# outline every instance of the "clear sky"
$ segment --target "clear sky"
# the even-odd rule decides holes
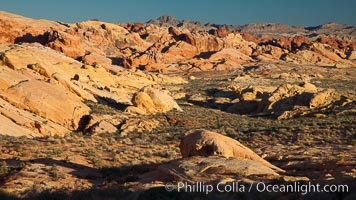
[[[229,24],[235,25],[258,22],[283,23],[291,25],[317,25],[331,22],[335,22],[343,24],[356,25],[356,0],[253,0],[101,0],[99,1],[91,0],[0,0],[0,10],[18,14],[33,18],[37,18],[55,20],[66,22],[76,22],[96,18],[102,21],[115,22],[145,22],[151,19],[155,19],[162,15],[171,15],[178,19],[186,19],[200,21],[204,23]]]

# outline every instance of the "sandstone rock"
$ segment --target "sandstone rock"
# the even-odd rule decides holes
[[[263,110],[264,112],[271,113],[279,119],[286,119],[291,118],[308,110],[310,100],[312,96],[316,91],[315,86],[309,83],[305,83],[304,86],[285,84],[280,86],[272,93],[270,95],[267,101]]]
[[[246,92],[242,94],[240,99],[243,101],[249,101],[256,100],[256,93],[252,92]]]
[[[132,101],[133,105],[138,108],[149,114],[153,114],[159,112],[164,113],[173,109],[175,109],[179,111],[183,111],[182,110],[172,97],[168,94],[166,92],[160,91],[152,87],[145,87],[141,89],[141,91],[137,93],[133,96]]]
[[[143,28],[144,30],[145,24],[141,23],[127,23],[124,27],[130,31],[135,32],[140,32]]]
[[[191,80],[195,80],[198,79],[194,76],[192,75],[188,77],[190,81]]]
[[[356,47],[354,43],[349,42],[329,37],[322,37],[311,43],[307,37],[299,36],[281,37],[277,39],[269,38],[260,39],[246,33],[241,34],[229,33],[228,27],[220,26],[209,33],[205,31],[195,31],[184,29],[184,24],[181,28],[172,27],[159,27],[153,24],[131,23],[120,23],[116,24],[97,21],[87,21],[74,24],[68,24],[39,20],[34,20],[16,15],[2,12],[0,18],[4,25],[0,31],[1,39],[6,43],[35,43],[44,45],[87,64],[99,64],[109,71],[118,70],[111,65],[121,65],[127,68],[142,69],[149,71],[173,71],[178,69],[174,66],[179,65],[178,70],[200,71],[213,70],[230,70],[239,67],[238,63],[256,60],[274,62],[280,59],[297,64],[310,64],[324,66],[355,66],[353,51]],[[233,52],[233,56],[221,54],[219,60],[209,60],[209,55],[226,49],[235,49],[238,53]],[[21,68],[21,66],[12,63],[11,54],[2,56],[2,62],[11,67]],[[50,73],[59,72],[43,65]],[[39,70],[42,75],[47,76],[44,70]],[[24,54],[24,58],[33,58]],[[271,28],[266,25],[264,28]],[[30,62],[34,64],[40,62]]]
[[[268,167],[277,171],[283,171],[260,157],[255,153],[251,150],[235,140],[217,133],[205,130],[196,130],[187,132],[181,136],[180,150],[183,158],[194,156],[212,156],[216,155],[225,157],[226,158],[241,158],[256,161]]]
[[[321,109],[323,110],[330,105],[337,102],[340,100],[340,96],[330,89],[324,90],[319,92],[315,85],[305,82],[299,85],[284,84],[273,90],[270,90],[273,88],[256,87],[241,89],[236,91],[240,101],[229,107],[226,111],[243,114],[272,115],[279,119],[285,119],[312,114],[314,109]]]
[[[279,86],[270,96],[267,100],[271,103],[270,104],[268,107],[270,110],[274,104],[274,103],[278,102],[283,99],[284,99],[298,95],[300,95],[304,92],[304,88],[298,85],[282,84],[284,85]]]
[[[356,50],[352,50],[354,51],[351,51],[348,55],[347,59],[352,60],[356,60]]]
[[[29,137],[34,136],[55,136],[53,135],[63,136],[71,131],[66,128],[42,117],[34,115],[34,114],[25,110],[18,109],[9,103],[4,100],[0,98],[0,112],[2,116],[8,119],[2,118],[4,120],[3,127],[7,130],[0,133],[1,134],[9,135],[14,136],[25,136]],[[11,121],[12,123],[5,125]],[[18,129],[21,129],[20,133]]]
[[[197,94],[192,95],[187,99],[190,101],[201,102],[205,102],[207,101],[207,97],[199,93]]]
[[[85,100],[90,100],[94,102],[98,102],[97,101],[94,96],[88,93],[84,90],[80,89],[79,87],[75,85],[71,82],[70,82],[69,78],[67,78],[61,74],[57,73],[53,73],[55,74],[52,74],[52,77],[65,87],[67,89]]]
[[[188,33],[184,33],[179,36],[180,40],[181,40],[193,46],[197,45],[196,44],[195,38],[191,35],[193,34]]]
[[[90,131],[91,128],[95,125],[104,120],[106,120],[112,118],[112,116],[108,115],[94,114],[90,114],[88,117],[88,121],[86,125],[85,126],[83,131],[86,132]]]
[[[248,33],[241,33],[241,35],[244,40],[253,42],[257,44],[259,44],[261,41],[261,39],[254,36]]]
[[[227,26],[220,26],[217,30],[217,36],[220,37],[226,37],[229,33],[229,32],[226,27]]]
[[[155,71],[159,70],[164,71],[170,66],[175,65],[178,63],[183,63],[179,66],[184,66],[188,64],[193,67],[187,67],[191,70],[209,70],[214,69],[225,70],[237,66],[239,66],[238,63],[251,60],[250,55],[253,51],[252,47],[257,45],[256,44],[243,40],[239,34],[229,34],[222,38],[204,33],[192,33],[188,31],[179,32],[177,29],[169,28],[170,33],[168,36],[164,35],[149,48],[143,52],[139,52],[134,54],[128,58],[124,59],[127,68],[142,68],[142,69]],[[235,49],[235,51],[229,54],[227,59],[223,60],[225,55],[221,54],[218,61],[214,58],[216,60],[208,60],[204,62],[204,60],[209,58],[212,53],[223,50],[224,48],[231,49]],[[233,61],[229,61],[232,57]],[[173,67],[168,70],[175,69]],[[215,56],[218,57],[219,53]]]
[[[33,70],[34,71],[39,73],[39,74],[48,78],[51,78],[52,74],[52,72],[51,72],[40,64],[38,63],[34,64],[30,64],[27,66],[28,68]]]
[[[224,48],[224,49],[213,54],[209,57],[209,60],[212,61],[219,61],[226,60],[233,63],[235,66],[239,67],[239,63],[245,62],[252,61],[250,57],[240,52],[239,50],[231,48]]]
[[[333,63],[337,62],[342,63],[343,61],[343,59],[332,49],[328,46],[324,44],[317,43],[313,43],[312,47],[311,45],[311,50],[333,61]]]
[[[118,129],[112,124],[104,120],[102,121],[101,121],[94,125],[91,129],[91,133],[94,134],[110,133],[114,133],[118,131]]]
[[[209,31],[209,33],[215,36],[220,37],[226,37],[229,33],[229,32],[226,27],[227,26],[219,26],[218,29],[213,29]]]
[[[314,113],[310,116],[317,118],[325,118],[328,116],[326,114],[318,113]]]
[[[344,49],[350,46],[351,48],[352,44],[349,42],[345,41],[337,39],[338,38],[330,37],[329,37],[322,36],[318,37],[316,41],[322,43],[322,44],[326,44],[336,49]]]
[[[326,57],[325,56],[311,50],[302,50],[304,51],[299,51],[294,54],[287,54],[283,59],[283,60],[297,64],[312,64],[322,66],[332,66],[334,65],[334,61]]]
[[[173,97],[175,99],[185,99],[186,97],[186,93],[182,92],[177,93],[173,94],[172,98]]]
[[[18,136],[24,136],[31,137],[40,136],[40,135],[33,132],[15,123],[10,119],[0,114],[0,122],[1,124],[0,129],[0,133],[1,135]]]
[[[0,12],[0,22],[2,25],[0,29],[0,42],[9,44],[10,43],[27,41],[30,42],[40,42],[38,43],[45,42],[47,39],[45,33],[52,28],[58,30],[62,30],[66,28],[65,26],[53,21],[43,20],[36,20],[9,13],[5,12]]]
[[[0,96],[11,104],[20,109],[25,109],[35,114],[50,120],[59,124],[71,130],[75,130],[79,127],[79,123],[83,116],[87,115],[90,110],[86,105],[81,102],[80,98],[73,94],[67,92],[64,88],[37,80],[33,80],[29,81],[24,81],[17,84],[7,89],[0,92]]]
[[[146,112],[144,113],[154,113],[158,112],[155,108],[154,102],[148,94],[143,92],[138,92],[140,93],[135,94],[132,100],[133,105],[138,108],[144,111]]]
[[[315,94],[312,96],[309,104],[310,108],[314,108],[321,107],[328,105],[334,101],[335,101],[336,95],[333,89],[327,89],[325,90]]]
[[[115,133],[119,131],[119,127],[126,121],[124,120],[128,120],[130,118],[128,116],[122,113],[117,113],[119,114],[110,114],[112,115],[106,114],[91,114],[88,118],[87,122],[88,121],[83,130],[83,131],[86,135],[87,133],[92,134],[114,133]]]
[[[169,27],[168,31],[169,33],[170,34],[174,37],[180,37],[178,36],[182,33],[178,30],[176,29],[178,28],[173,27]]]
[[[159,121],[158,121],[154,119],[149,119],[147,120],[135,118],[131,118],[124,121],[120,129],[121,130],[120,134],[121,136],[125,136],[132,132],[135,132],[142,133],[145,131],[151,132],[159,125]]]
[[[284,38],[280,38],[276,40],[273,39],[267,42],[267,44],[270,44],[275,45],[288,50],[291,51],[296,51],[296,50],[301,48],[302,47],[310,44],[310,43],[309,39],[303,36],[294,36],[292,37]]]
[[[304,82],[302,86],[306,92],[316,93],[317,91],[317,87],[314,85],[310,83],[306,82],[305,83]]]
[[[89,21],[72,24],[67,24],[54,22],[43,20],[35,20],[3,12],[0,15],[1,20],[4,25],[0,31],[2,37],[0,39],[7,43],[22,43],[26,42],[30,43],[37,42],[63,53],[68,56],[74,58],[78,58],[84,56],[87,52],[91,52],[99,54],[104,54],[108,52],[119,55],[121,51],[117,48],[124,48],[129,46],[136,49],[143,50],[150,46],[143,40],[142,40],[138,33],[130,32],[123,27],[112,23],[107,23],[96,21]]]
[[[265,57],[267,59],[275,60],[279,60],[282,56],[284,53],[283,49],[282,49],[279,47],[271,45],[265,45],[267,46],[262,46],[260,50],[259,48],[260,53],[254,52],[254,56],[258,56],[258,58]]]
[[[1,90],[6,89],[21,82],[30,80],[34,78],[29,76],[25,73],[22,71],[15,71],[5,66],[1,66],[0,64],[0,88]]]
[[[124,112],[127,113],[132,114],[145,115],[147,114],[146,111],[139,108],[135,106],[128,106],[125,110]]]
[[[352,65],[347,63],[339,62],[338,62],[334,64],[334,67],[337,68],[352,68]]]
[[[23,44],[21,45],[9,45],[10,49],[2,53],[2,57],[11,65],[6,65],[10,68],[18,70],[19,69],[24,69],[29,68],[37,72],[44,71],[43,76],[50,75],[55,72],[72,71],[77,67],[79,67],[83,64],[51,49],[46,47],[40,46],[33,44]]]
[[[288,182],[306,182],[311,180],[307,177],[298,177],[288,176],[284,176],[282,177],[283,181]]]
[[[89,53],[91,54],[84,55],[81,59],[84,64],[89,65],[94,65],[99,64],[99,63],[105,67],[107,67],[111,66],[112,62],[112,60],[108,58],[104,55],[100,55],[95,53]]]
[[[208,181],[212,181],[216,180],[220,176],[224,175],[229,176],[233,174],[234,178],[237,176],[240,177],[246,177],[252,175],[273,175],[274,178],[278,178],[279,176],[275,171],[267,166],[263,165],[257,161],[240,158],[226,158],[214,156],[207,157],[197,156],[192,157],[188,157],[183,159],[175,160],[167,164],[162,165],[158,167],[158,171],[159,171],[161,175],[167,175],[176,179],[185,180],[193,180],[197,181],[201,180]]]
[[[197,55],[197,51],[195,47],[190,44],[186,42],[180,41],[178,41],[178,42],[168,48],[165,55],[164,56],[166,60],[170,59],[171,60],[175,60],[178,62],[181,60],[188,59],[186,58],[191,58]],[[178,57],[179,56],[181,57]]]
[[[49,75],[56,74],[57,78],[65,88],[80,96],[84,99],[88,99],[95,101],[92,97],[94,94],[97,98],[112,99],[118,103],[122,103],[130,105],[132,94],[145,86],[155,84],[166,84],[164,83],[174,84],[187,83],[181,78],[150,74],[138,71],[134,72],[126,71],[116,71],[116,76],[103,67],[85,65],[75,60],[65,56],[48,48],[26,44],[10,46],[3,55],[11,62],[13,67],[21,70],[16,73],[9,74],[11,70],[7,68],[5,73],[9,75],[3,74],[3,78],[6,78],[6,82],[12,83],[7,86],[13,85],[22,80],[39,79],[48,81]],[[37,72],[36,74],[24,69],[28,69],[29,66],[32,70]],[[105,88],[111,91],[103,90]],[[5,86],[3,83],[0,87]],[[20,76],[19,73],[24,75]]]

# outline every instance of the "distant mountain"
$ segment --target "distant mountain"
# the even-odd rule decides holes
[[[178,27],[186,28],[190,30],[196,29],[197,30],[207,30],[214,29],[217,28],[212,24],[205,24],[205,25],[198,21],[184,20],[178,20],[176,19],[172,16],[161,16],[156,19],[150,20],[146,23],[153,24],[163,27],[167,27],[171,26]]]
[[[278,23],[273,24],[271,23],[251,23],[253,24],[248,24],[240,26],[239,25],[238,31],[243,32],[259,34],[270,33],[289,33],[293,32],[293,33],[306,31],[304,27],[296,26],[289,26],[284,24]]]
[[[153,24],[163,27],[168,27],[170,26],[186,28],[190,30],[199,30],[208,31],[212,29],[216,29],[221,26],[225,26],[230,32],[236,31],[244,33],[248,33],[262,38],[269,37],[282,37],[292,35],[303,35],[308,37],[313,38],[318,35],[323,35],[335,37],[340,39],[347,40],[356,41],[356,26],[352,26],[340,24],[333,22],[321,25],[315,26],[291,26],[279,23],[254,23],[242,25],[232,25],[214,24],[210,23],[204,24],[198,21],[184,20],[179,20],[171,16],[162,16],[156,19],[150,20],[146,23]]]

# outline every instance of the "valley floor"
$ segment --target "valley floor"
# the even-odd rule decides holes
[[[160,122],[158,127],[151,131],[133,131],[124,136],[119,133],[87,135],[75,132],[62,138],[56,137],[35,138],[0,136],[0,199],[16,199],[20,197],[27,197],[31,199],[119,199],[123,198],[142,199],[174,198],[181,199],[205,197],[205,194],[191,193],[168,192],[163,188],[164,183],[160,182],[146,184],[144,178],[146,173],[155,171],[157,167],[172,160],[181,158],[179,147],[180,135],[188,130],[197,129],[207,129],[224,134],[241,142],[262,157],[277,166],[286,170],[286,175],[293,177],[307,177],[311,182],[325,184],[347,184],[350,188],[349,193],[317,194],[309,194],[305,197],[343,198],[355,196],[356,160],[356,139],[355,134],[356,126],[355,103],[351,104],[349,110],[353,112],[338,115],[332,114],[320,118],[306,116],[282,120],[277,120],[269,116],[243,115],[227,112],[225,108],[230,104],[223,101],[218,101],[216,94],[228,94],[223,92],[230,84],[251,85],[278,85],[285,80],[260,77],[252,79],[248,82],[244,81],[234,80],[237,72],[229,72],[222,73],[209,72],[190,74],[191,79],[188,84],[162,86],[176,94],[182,93],[187,97],[200,95],[201,101],[191,98],[183,98],[177,101],[185,112],[171,111],[165,114],[158,114],[151,116],[139,116],[140,120],[145,121],[156,120]],[[344,76],[343,80],[336,80],[338,71],[335,76],[325,77],[321,79],[316,78],[310,81],[319,87],[328,88],[333,88],[351,98],[355,97],[355,80],[352,75]],[[123,111],[103,104],[87,103],[95,113],[116,114]],[[299,194],[292,193],[282,194],[255,194],[231,194],[240,197],[250,198],[254,195],[264,198],[269,198],[286,196],[298,199]],[[219,194],[210,194],[212,200]],[[219,197],[228,198],[220,193]]]

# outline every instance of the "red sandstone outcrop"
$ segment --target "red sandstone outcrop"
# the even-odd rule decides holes
[[[335,49],[344,49],[348,47],[354,49],[356,49],[356,43],[353,43],[348,41],[340,40],[336,38],[332,37],[321,36],[319,37],[318,37],[316,41],[323,44],[326,44],[334,48]]]
[[[225,37],[229,34],[229,32],[226,27],[227,26],[219,26],[218,29],[213,29],[209,31],[209,33],[217,37],[222,37],[220,38]]]
[[[310,43],[309,39],[303,36],[293,36],[295,37],[282,38],[276,39],[272,39],[263,43],[268,44],[269,44],[280,47],[281,48],[286,49],[289,51],[296,51],[296,50],[301,48],[301,47],[309,45]]]
[[[355,43],[327,37],[320,37],[313,42],[304,36],[295,36],[274,38],[265,38],[261,39],[246,33],[230,33],[227,26],[221,26],[208,32],[204,31],[190,31],[182,27],[169,26],[169,28],[164,26],[160,27],[152,24],[130,23],[120,25],[96,21],[89,21],[72,24],[66,24],[42,20],[34,20],[3,12],[0,15],[0,19],[3,25],[0,29],[0,41],[7,43],[13,43],[36,42],[49,47],[66,55],[89,64],[100,63],[105,69],[113,69],[112,65],[118,65],[128,68],[141,69],[149,71],[159,71],[164,72],[182,70],[196,71],[205,70],[224,70],[239,67],[239,63],[253,60],[273,62],[285,61],[297,64],[306,64],[326,66],[349,67],[355,66]],[[238,53],[230,55],[216,66],[216,60],[209,60],[210,55],[225,49],[235,49]]]
[[[143,23],[128,23],[124,25],[124,29],[125,28],[130,31],[135,32],[140,32],[145,26],[145,24]]]

